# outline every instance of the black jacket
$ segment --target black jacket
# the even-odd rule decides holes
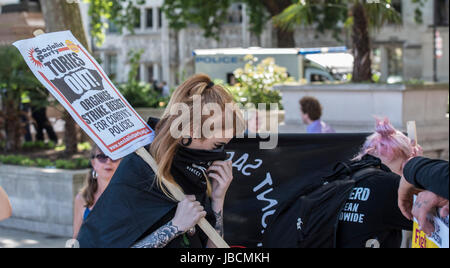
[[[449,200],[449,162],[442,160],[434,159],[430,159],[423,157],[416,157],[407,162],[404,168],[403,172],[404,176],[408,182],[419,188],[431,191],[432,192]]]
[[[110,183],[81,227],[77,240],[82,248],[127,248],[168,222],[173,218],[177,207],[177,203],[166,197],[154,182],[154,173],[150,166],[140,157],[135,152],[123,158]],[[207,237],[198,227],[196,234],[191,237],[186,235],[180,236],[169,243],[166,247],[206,247]],[[208,214],[206,219],[215,224],[215,218],[210,207],[210,201],[206,194],[202,196],[196,196],[197,200],[201,202]]]

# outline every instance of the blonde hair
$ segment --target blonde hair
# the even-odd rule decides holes
[[[201,131],[203,123],[212,115],[201,115],[200,125],[195,125],[193,121],[194,115],[194,96],[200,96],[202,108],[205,104],[212,103],[218,104],[225,113],[227,113],[226,104],[234,104],[232,95],[222,86],[213,84],[209,76],[202,74],[197,74],[188,79],[175,90],[161,119],[155,129],[156,135],[150,147],[150,152],[158,165],[158,169],[156,173],[156,182],[165,195],[173,199],[173,197],[163,185],[162,178],[176,185],[177,185],[171,173],[171,167],[173,158],[183,137],[174,138],[170,133],[171,127],[175,120],[179,120],[180,115],[174,115],[170,113],[171,109],[178,104],[188,105],[189,111],[189,115],[181,114],[185,117],[189,116],[189,125],[194,133],[201,133],[200,139],[205,140],[206,138]],[[239,109],[234,105],[232,111],[233,125],[233,135],[244,130],[244,121],[241,113]],[[207,180],[208,195],[211,191],[211,187],[209,181]]]

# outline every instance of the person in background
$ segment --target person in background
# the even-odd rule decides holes
[[[20,111],[20,117],[23,127],[24,134],[24,138],[25,142],[31,142],[32,140],[31,132],[30,128],[31,116],[31,107],[30,105],[31,103],[29,95],[27,93],[23,93],[21,97]]]
[[[302,120],[307,126],[307,133],[335,133],[334,129],[321,120],[322,112],[322,107],[319,101],[314,97],[309,96],[305,96],[299,101],[301,110],[301,116]]]
[[[166,81],[163,81],[162,84],[162,95],[165,96],[169,96],[170,94],[170,89]]]
[[[387,117],[383,120],[377,120],[375,132],[367,138],[360,152],[352,161],[378,161],[379,170],[371,176],[358,182],[355,186],[341,214],[339,221],[337,240],[337,246],[345,248],[379,247],[386,248],[400,248],[402,240],[402,230],[411,230],[413,225],[411,221],[403,216],[397,205],[397,193],[402,173],[402,168],[408,159],[421,153],[421,148],[413,142],[401,132],[396,129],[390,123]]]
[[[11,217],[12,213],[12,210],[10,202],[6,193],[0,185],[0,221],[7,219],[7,218]]]
[[[418,220],[419,228],[425,232],[429,237],[434,231],[434,225],[427,220],[427,214],[434,214],[438,208],[440,217],[447,217],[449,214],[449,165],[448,161],[433,159],[422,157],[415,157],[408,160],[403,169],[403,175],[398,190],[398,205],[404,216],[410,220],[414,217]],[[414,194],[417,194],[416,202],[412,203]]]
[[[38,104],[35,104],[31,106],[32,114],[32,116],[36,123],[36,138],[35,136],[36,141],[44,141],[44,133],[43,131],[45,130],[49,138],[55,145],[58,144],[58,139],[53,127],[48,118],[46,113],[47,109],[47,107],[46,106],[42,106]]]
[[[4,128],[5,121],[3,113],[0,110],[0,149],[2,146],[2,141],[3,143],[5,139]],[[1,97],[0,100],[1,102]]]
[[[163,93],[162,92],[161,82],[160,84],[156,79],[152,78],[149,83],[153,84],[152,85],[153,90],[154,90],[159,93]]]
[[[108,185],[116,170],[120,163],[120,159],[115,161],[106,156],[95,144],[91,156],[91,162],[92,168],[91,172],[87,175],[84,187],[76,197],[74,204],[73,238],[76,239],[80,228],[84,220],[86,219],[98,200]]]
[[[246,134],[251,133],[259,133],[259,132],[261,128],[261,122],[260,115],[258,110],[253,110],[248,112],[248,116],[247,125]]]

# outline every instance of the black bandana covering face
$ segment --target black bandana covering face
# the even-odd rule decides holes
[[[180,146],[173,159],[171,169],[171,173],[173,176],[175,181],[183,190],[188,195],[197,195],[204,194],[207,189],[207,184],[206,179],[207,173],[207,169],[211,166],[214,161],[223,161],[227,159],[227,155],[223,148],[212,150],[206,150],[192,149],[182,146]]]

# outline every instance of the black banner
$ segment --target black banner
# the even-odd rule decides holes
[[[364,132],[351,134],[279,134],[277,148],[270,150],[260,150],[259,146],[263,139],[257,138],[234,139],[227,147],[227,151],[233,163],[233,174],[234,178],[226,197],[224,212],[225,239],[231,247],[239,246],[252,248],[265,246],[261,243],[263,234],[276,210],[280,205],[294,197],[299,190],[311,184],[312,181],[330,174],[335,164],[340,161],[347,161],[355,156],[369,134]]]

